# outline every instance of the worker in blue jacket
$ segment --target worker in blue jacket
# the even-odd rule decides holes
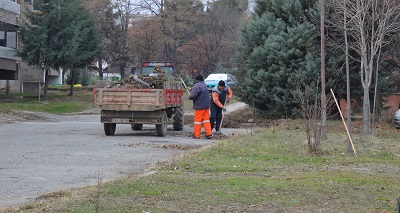
[[[209,111],[210,105],[210,101],[208,89],[205,83],[204,84],[204,79],[202,75],[198,75],[195,77],[196,83],[191,89],[189,100],[193,100],[194,116],[194,136],[192,137],[199,139],[201,134],[201,127],[203,126],[206,133],[206,138],[211,139],[213,136],[210,123]]]

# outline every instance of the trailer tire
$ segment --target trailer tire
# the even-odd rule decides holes
[[[161,124],[156,124],[156,131],[157,135],[162,137],[166,136],[167,130],[167,114],[164,110],[162,113],[162,119]]]
[[[116,128],[116,124],[114,123],[104,123],[104,130],[106,135],[109,136],[114,135]]]
[[[142,130],[143,126],[143,124],[132,124],[131,127],[132,130]]]
[[[177,107],[173,119],[173,127],[174,131],[182,131],[184,126],[184,112],[183,107]]]

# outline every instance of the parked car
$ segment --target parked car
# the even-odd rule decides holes
[[[225,81],[226,85],[231,86],[237,85],[238,84],[236,79],[232,74],[220,73],[212,73],[214,74],[210,74],[205,80],[205,83],[210,91],[211,90],[218,84],[218,82],[221,80]]]
[[[394,119],[394,124],[396,128],[400,128],[400,109],[399,109],[395,112]]]

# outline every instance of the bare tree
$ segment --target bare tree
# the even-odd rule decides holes
[[[130,55],[133,57],[133,61],[135,61],[138,63],[145,61],[154,61],[161,60],[163,57],[162,51],[164,42],[166,38],[161,31],[157,18],[153,17],[149,17],[139,21],[134,22],[128,33],[128,47],[130,51]]]
[[[88,6],[96,21],[102,40],[102,44],[104,51],[101,60],[105,59],[108,63],[118,67],[121,77],[124,78],[127,67],[130,61],[128,42],[128,32],[136,15],[141,8],[129,0],[86,0],[89,2]]]
[[[181,49],[181,59],[197,69],[201,70],[206,74],[214,72],[219,64],[226,68],[231,68],[230,58],[232,58],[235,52],[234,44],[239,38],[238,34],[239,30],[238,30],[240,19],[242,14],[239,9],[235,7],[231,7],[227,4],[220,3],[212,6],[206,14],[198,22],[197,28],[201,33],[197,34],[192,40],[188,42],[186,47]],[[187,54],[194,51],[197,54]]]
[[[128,47],[128,27],[129,29],[134,13],[139,9],[134,5],[132,4],[130,0],[114,0],[114,9],[116,9],[116,23],[118,27],[117,32],[117,38],[114,38],[114,51],[110,51],[113,62],[118,66],[122,78],[124,78],[126,69],[130,58],[128,52],[129,54]]]
[[[346,93],[347,105],[346,109],[347,109],[346,113],[347,121],[348,133],[350,138],[352,130],[351,113],[352,110],[351,105],[350,85],[350,77],[349,58],[349,47],[347,33],[347,10],[344,6],[343,24],[344,32],[345,47],[345,51],[346,77]],[[351,137],[348,141],[347,144],[347,151],[352,151]],[[347,0],[343,0],[345,4]]]
[[[178,49],[180,48],[196,34],[195,29],[195,24],[200,18],[203,12],[203,3],[199,0],[172,0],[168,1],[160,0],[143,0],[136,5],[145,9],[157,18],[161,32],[164,36],[163,52],[164,56],[163,60],[169,60],[177,62]]]
[[[134,26],[136,29],[145,30],[145,32],[138,32],[132,29],[131,41],[134,41],[129,45],[136,50],[142,48],[146,45],[151,43],[152,38],[157,37],[151,49],[154,49],[156,43],[160,47],[157,52],[153,51],[151,55],[147,52],[143,52],[149,58],[160,60],[170,60],[179,66],[180,64],[190,70],[199,70],[205,74],[215,71],[216,65],[231,66],[230,59],[234,53],[234,44],[239,38],[239,24],[247,7],[247,2],[241,0],[208,2],[207,9],[203,4],[204,1],[196,0],[142,0],[137,2],[135,6],[142,8],[152,15],[151,20],[151,26],[141,26],[143,21],[138,22],[138,27]],[[150,38],[142,37],[147,34]],[[158,26],[159,30],[155,29],[154,26]],[[137,42],[139,38],[142,42]],[[133,46],[139,45],[137,48]]]
[[[350,48],[357,52],[359,56],[360,69],[360,76],[363,89],[363,116],[364,136],[367,136],[371,131],[371,107],[369,94],[374,72],[375,69],[378,76],[379,68],[380,52],[383,46],[390,43],[395,33],[399,31],[400,11],[400,5],[398,0],[354,0],[350,1],[337,1],[338,5],[342,5],[341,7],[343,11],[346,11],[347,26],[353,26],[349,29],[345,29],[349,38],[353,41],[349,45]]]
[[[347,125],[350,137],[351,137],[351,129],[352,125],[351,118],[351,114],[352,110],[351,105],[350,82],[350,71],[349,64],[350,66],[349,57],[349,51],[348,30],[349,22],[347,13],[346,2],[347,0],[336,0],[333,2],[335,6],[335,12],[332,17],[333,20],[330,21],[330,25],[335,27],[338,32],[343,33],[344,45],[345,59],[346,81],[346,111]],[[349,138],[347,145],[347,151],[352,151],[352,146]],[[338,41],[342,43],[342,40]],[[338,43],[337,46],[341,46]]]
[[[110,0],[86,0],[85,5],[91,13],[96,23],[98,31],[100,35],[103,49],[104,50],[98,60],[98,69],[99,77],[103,78],[103,62],[104,58],[107,62],[107,54],[110,48],[110,44],[111,44],[110,40],[112,36],[111,36],[109,32],[112,31],[108,23],[110,19],[113,20],[113,10],[112,5]]]
[[[309,149],[310,154],[315,155],[320,153],[320,145],[323,139],[322,134],[322,124],[321,126],[320,121],[322,114],[322,110],[320,98],[321,96],[312,89],[310,85],[303,84],[298,86],[295,92],[296,93],[295,98],[297,98],[300,106],[302,116],[305,120],[304,124],[306,133],[307,140],[307,144]]]
[[[321,96],[321,92],[317,92],[320,87],[320,81],[319,76],[313,76],[315,84],[311,84],[307,81],[304,73],[300,73],[301,75],[300,79],[293,85],[296,89],[294,92],[294,97],[299,105],[301,116],[305,119],[304,124],[307,140],[307,144],[309,149],[309,153],[313,155],[317,155],[321,153],[320,145],[323,140],[322,129],[324,128],[321,122],[321,117],[323,112],[322,107]],[[331,113],[333,105],[333,100],[327,97],[326,105],[326,115],[329,117]]]

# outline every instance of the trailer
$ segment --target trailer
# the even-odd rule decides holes
[[[114,135],[116,128],[116,124],[127,124],[131,125],[132,130],[141,130],[144,124],[151,124],[155,125],[155,129],[158,136],[165,136],[167,132],[168,119],[173,119],[173,129],[176,131],[182,131],[184,123],[183,100],[183,91],[182,83],[179,81],[170,80],[166,82],[165,80],[163,89],[155,89],[147,88],[143,89],[127,88],[94,88],[93,91],[94,102],[101,110],[101,116],[100,120],[104,125],[104,131],[106,135]]]

